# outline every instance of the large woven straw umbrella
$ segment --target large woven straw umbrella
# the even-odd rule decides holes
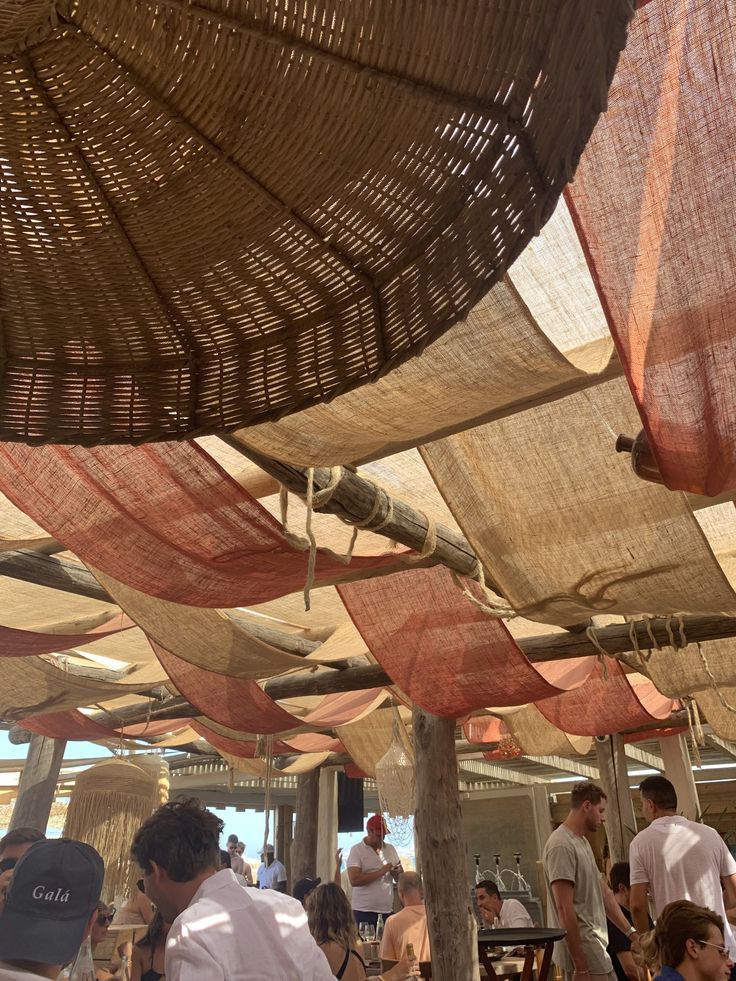
[[[305,0],[299,4],[220,0],[0,0],[0,144],[3,378],[0,394],[0,439],[85,443],[163,439],[231,428],[289,413],[376,378],[424,348],[450,326],[499,278],[551,212],[603,107],[632,9],[632,0]]]

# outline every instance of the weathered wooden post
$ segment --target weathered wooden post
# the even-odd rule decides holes
[[[624,739],[622,734],[595,737],[595,744],[602,786],[607,795],[606,822],[606,831],[612,863],[628,860],[629,846],[636,833],[637,828],[629,786]]]
[[[687,737],[683,734],[678,734],[659,739],[662,759],[665,769],[665,774],[672,783],[676,791],[678,802],[678,813],[691,820],[695,821],[699,820],[700,814],[699,800],[687,743]]]
[[[66,745],[66,740],[49,738],[35,733],[31,737],[26,760],[21,773],[18,792],[9,825],[10,830],[19,827],[32,827],[42,831],[46,830],[55,794],[57,783]]]
[[[479,978],[476,926],[470,903],[470,885],[466,876],[466,862],[455,750],[455,720],[437,717],[414,705],[413,712],[413,739],[416,769],[416,832],[420,847],[434,981],[457,981],[462,978],[472,981]]]
[[[291,857],[293,833],[293,820],[294,808],[287,804],[280,804],[277,809],[276,838],[275,844],[277,857],[285,866],[290,891],[295,881],[292,877],[292,862]]]
[[[294,882],[303,877],[316,877],[317,857],[319,797],[319,768],[297,776],[296,811],[296,818],[292,848],[292,873]]]

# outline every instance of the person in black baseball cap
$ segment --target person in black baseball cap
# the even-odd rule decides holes
[[[63,966],[74,959],[97,914],[97,905],[103,885],[104,863],[97,851],[89,845],[69,838],[37,842],[17,862],[0,921],[0,981],[34,981],[38,979],[55,979]]]

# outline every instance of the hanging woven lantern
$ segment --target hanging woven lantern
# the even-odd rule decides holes
[[[151,812],[169,800],[170,780],[170,772],[168,763],[163,756],[152,753],[150,754],[137,754],[127,758],[125,762],[130,762],[137,766],[153,779],[153,794]]]
[[[376,0],[369,4],[308,0],[298,4],[192,3],[187,0],[0,0],[0,182],[5,214],[0,237],[0,270],[3,281],[3,392],[0,408],[0,439],[87,444],[182,437],[273,419],[375,379],[418,353],[460,319],[505,271],[550,215],[602,110],[634,6],[631,0],[455,0]]]
[[[78,774],[70,798],[63,835],[86,842],[96,848],[105,861],[105,880],[103,898],[108,902],[117,897],[131,895],[140,871],[130,860],[129,851],[133,836],[143,822],[154,810],[159,791],[158,779],[135,764],[121,759],[112,759],[97,764]]]
[[[387,751],[376,763],[375,772],[380,808],[383,813],[393,844],[402,847],[410,845],[413,839],[413,819],[415,811],[415,770],[413,758],[402,739],[400,730],[401,722],[396,709],[393,708],[393,726],[391,742]]]

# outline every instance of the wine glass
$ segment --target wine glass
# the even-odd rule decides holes
[[[375,926],[371,923],[364,923],[364,940],[368,943],[374,942],[376,937],[376,933]]]

